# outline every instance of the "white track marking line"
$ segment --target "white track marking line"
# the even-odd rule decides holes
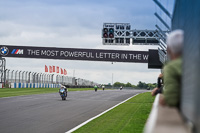
[[[77,126],[70,130],[64,133],[71,133],[79,128],[83,126],[89,122],[97,118],[111,110],[123,103],[124,103],[130,99],[138,95],[139,94],[141,93],[139,93],[135,95],[130,97],[127,99],[121,102],[114,106],[99,114],[91,118]]]

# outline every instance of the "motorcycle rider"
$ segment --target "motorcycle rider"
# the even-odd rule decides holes
[[[123,86],[121,86],[120,89],[121,91],[123,88]]]
[[[59,94],[60,94],[60,90],[62,89],[66,90],[64,91],[66,98],[67,96],[67,90],[65,86],[61,85],[59,90]]]
[[[97,85],[94,86],[95,92],[96,92],[98,87],[97,86]]]
[[[103,91],[105,88],[104,84],[102,87]]]

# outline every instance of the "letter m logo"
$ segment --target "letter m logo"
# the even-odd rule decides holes
[[[23,54],[23,49],[12,49],[14,50],[10,53],[13,54]]]

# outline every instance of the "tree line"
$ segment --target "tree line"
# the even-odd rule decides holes
[[[149,88],[152,89],[158,86],[157,85],[156,83],[147,83],[139,81],[137,85],[134,85],[129,82],[125,83],[127,84],[119,82],[116,82],[112,85],[115,87],[120,87],[121,86],[126,87],[130,87],[140,89],[145,89]]]

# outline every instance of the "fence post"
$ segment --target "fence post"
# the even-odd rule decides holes
[[[22,88],[26,88],[24,85],[24,80],[25,82],[24,78],[24,75],[25,71],[23,71],[22,74]]]
[[[8,69],[7,74],[7,81],[9,84],[9,77],[10,69]]]
[[[19,71],[19,84],[20,82],[20,73],[23,71]]]
[[[17,75],[18,69],[15,73],[15,83],[18,81],[16,80],[17,78]]]
[[[14,82],[13,75],[14,70],[12,70],[11,75],[11,82]]]

